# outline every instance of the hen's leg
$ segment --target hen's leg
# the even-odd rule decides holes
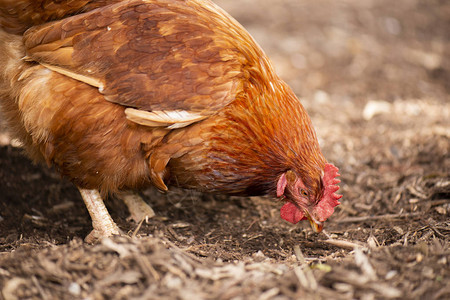
[[[97,190],[91,190],[83,189],[79,188],[80,193],[84,201],[88,211],[91,217],[92,221],[93,231],[85,238],[85,242],[92,243],[103,237],[106,237],[114,235],[118,235],[120,232],[118,227],[113,220],[109,214],[104,204],[100,194]]]
[[[144,219],[147,221],[152,217],[156,215],[153,210],[138,194],[131,192],[122,192],[117,195],[127,206],[130,213],[129,219],[131,219],[138,223]]]

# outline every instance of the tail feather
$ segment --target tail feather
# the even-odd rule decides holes
[[[89,11],[93,9],[113,3],[121,1],[122,0],[0,0],[0,28],[9,33],[17,34],[21,34],[31,27],[37,25],[51,21],[61,19],[71,15]]]

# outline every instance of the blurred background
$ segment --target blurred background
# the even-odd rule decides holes
[[[393,101],[397,99],[431,98],[444,100],[450,91],[450,46],[449,42],[450,28],[450,2],[440,0],[402,0],[398,1],[376,0],[257,0],[216,0],[218,4],[241,22],[260,44],[274,63],[279,74],[302,96],[310,99],[316,96],[318,101],[325,96],[324,92],[334,101],[359,103],[369,100],[380,100]]]

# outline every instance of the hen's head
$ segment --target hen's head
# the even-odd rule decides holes
[[[277,187],[277,196],[288,201],[283,206],[280,211],[281,217],[285,220],[295,224],[301,220],[308,219],[312,227],[315,232],[321,232],[323,228],[323,223],[334,211],[334,207],[340,204],[339,200],[342,196],[335,193],[339,188],[337,184],[341,181],[336,178],[340,175],[338,172],[338,168],[331,164],[325,164],[322,175],[313,186],[307,186],[299,175],[292,171],[288,171],[282,174],[278,180]]]

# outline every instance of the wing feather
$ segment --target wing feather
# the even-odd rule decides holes
[[[100,93],[103,89],[103,83],[99,80],[93,77],[83,75],[64,68],[44,63],[41,63],[41,65],[53,71],[69,77],[74,79],[85,83],[98,88],[99,88]]]
[[[245,75],[242,70],[249,56],[237,48],[236,31],[245,32],[237,22],[209,1],[181,1],[167,0],[153,1],[132,0],[116,3],[57,21],[33,27],[25,33],[24,40],[27,50],[27,56],[52,70],[99,88],[106,100],[128,107],[127,115],[130,120],[148,126],[166,126],[172,128],[185,126],[214,114],[219,110],[233,101],[242,89]],[[223,26],[224,20],[229,20],[228,26]],[[251,39],[248,35],[242,39]]]
[[[154,111],[150,112],[131,108],[126,108],[125,113],[128,119],[139,124],[151,127],[166,127],[169,129],[181,128],[204,119],[207,117],[197,113],[180,110],[170,111]]]

